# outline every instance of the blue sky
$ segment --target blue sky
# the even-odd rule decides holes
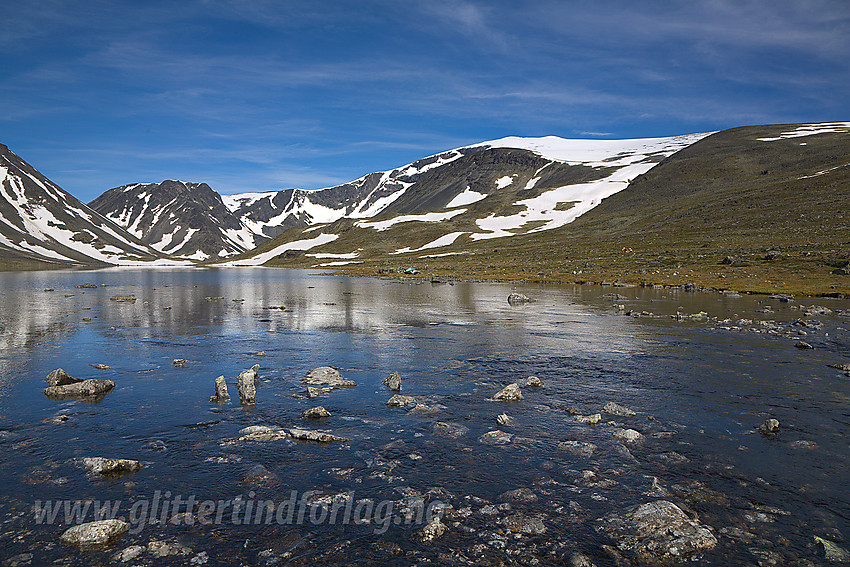
[[[754,124],[850,120],[850,4],[847,0],[577,1],[350,1],[203,1],[165,2],[0,0],[4,23],[0,28],[0,141],[77,197],[87,202],[109,188],[131,182],[170,179],[204,181],[223,194],[295,187],[318,188],[348,181],[369,172],[390,169],[439,151],[508,135],[622,138],[665,136]]]

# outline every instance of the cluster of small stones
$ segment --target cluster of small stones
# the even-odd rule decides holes
[[[718,540],[712,529],[668,499],[670,493],[653,477],[647,495],[656,499],[596,519],[595,529],[610,539],[614,546],[603,546],[613,563],[625,563],[627,557],[640,563],[677,562],[692,559],[717,546]],[[494,549],[510,550],[515,543],[546,532],[550,517],[544,513],[530,513],[522,507],[539,501],[546,490],[521,487],[503,492],[496,504],[470,494],[459,499],[438,486],[425,494],[405,486],[404,497],[396,503],[411,513],[420,502],[439,500],[448,502],[444,514],[415,531],[414,540],[430,545],[451,531],[467,534],[478,533],[484,542],[468,550],[471,558]],[[344,443],[349,440],[328,432],[294,428],[287,429],[256,425],[240,429],[240,437],[227,442],[308,441],[324,444]],[[113,545],[130,527],[120,519],[85,524],[68,529],[60,538],[63,542],[85,548]],[[175,542],[151,541],[146,546],[132,545],[114,554],[113,562],[135,561],[147,552],[152,558],[192,555],[192,550]],[[338,370],[331,367],[321,367],[310,371],[302,380],[306,385],[309,399],[326,394],[340,387],[355,387],[356,383],[342,378]],[[91,457],[80,461],[93,475],[112,476],[134,473],[144,466],[139,461]],[[603,425],[603,413],[613,418],[630,419],[638,413],[614,402],[607,402],[600,413],[586,415],[570,412],[576,422],[591,426]],[[523,400],[522,388],[541,388],[544,384],[534,375],[503,387],[488,399],[500,402],[519,402]],[[400,462],[392,459],[369,459],[365,464],[371,471],[367,478],[396,483],[405,481],[395,472]],[[255,405],[259,364],[239,374],[236,387],[243,405]],[[629,455],[627,448],[639,446],[644,437],[640,432],[615,421],[608,421],[612,439],[623,445],[624,454]],[[534,440],[496,429],[481,435],[477,440],[484,445],[533,444]],[[261,465],[256,465],[243,479],[243,484],[274,487],[281,479]],[[418,402],[416,397],[396,394],[386,402],[389,407],[413,407],[412,413],[428,414],[438,407]],[[455,439],[466,437],[470,428],[458,423],[435,421],[432,428],[433,435]],[[558,444],[558,448],[584,458],[591,457],[599,449],[594,443],[566,439]],[[617,484],[592,470],[578,472],[576,482],[586,487],[607,488]],[[847,552],[832,542],[815,536],[815,542],[823,548],[828,560],[839,562],[848,558]],[[74,379],[59,369],[47,377],[48,389],[92,382]],[[594,565],[583,553],[568,550],[563,556],[563,564],[585,567]],[[216,391],[210,402],[225,403],[230,399],[225,378],[221,376],[216,379]],[[325,419],[332,415],[322,405],[304,410],[302,417],[306,419]],[[779,422],[771,417],[756,428],[767,437],[779,434]],[[343,494],[326,494],[314,497],[313,504],[330,506],[347,497]],[[393,392],[401,391],[401,376],[395,372],[382,381]],[[267,549],[258,554],[265,564],[288,559]],[[555,512],[576,514],[582,511],[580,504],[571,501]],[[495,418],[499,426],[511,426],[512,418],[504,412]],[[205,564],[209,557],[203,551],[188,562],[194,565]],[[331,469],[338,478],[351,478],[353,469]],[[688,316],[678,315],[683,319],[710,320],[704,312]],[[671,463],[686,458],[671,452],[665,456]],[[850,373],[850,363],[831,366]],[[222,462],[239,462],[240,458],[224,456]],[[446,560],[467,558],[457,551]],[[512,304],[526,303],[531,300],[513,297]],[[53,418],[58,424],[68,419],[66,415]],[[421,456],[411,452],[407,458],[417,461]],[[534,551],[535,545],[527,542],[526,551]],[[818,312],[806,308],[805,317]],[[523,553],[522,548],[513,547],[515,553]],[[470,522],[476,517],[482,524]]]

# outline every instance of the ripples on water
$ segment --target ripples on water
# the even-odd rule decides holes
[[[798,351],[789,338],[717,329],[716,324],[618,316],[604,289],[573,287],[519,287],[537,302],[512,308],[506,301],[510,285],[458,283],[454,285],[317,277],[294,270],[238,269],[11,273],[0,275],[0,450],[1,560],[29,551],[37,564],[83,564],[107,560],[113,551],[155,540],[176,541],[208,556],[210,564],[414,564],[560,564],[573,550],[585,553],[601,566],[615,563],[603,547],[613,543],[595,530],[596,518],[665,496],[695,513],[719,538],[718,546],[699,560],[705,565],[825,562],[815,534],[850,548],[849,432],[850,378],[826,365],[850,360],[847,316],[814,317],[825,326],[805,336],[817,349]],[[168,491],[202,500],[250,499],[284,501],[292,491],[354,492],[354,499],[446,501],[456,512],[447,516],[448,533],[428,544],[415,540],[421,525],[393,525],[382,535],[372,525],[153,525],[126,535],[115,548],[80,552],[57,542],[66,525],[36,525],[31,512],[34,500],[121,499],[124,514],[134,501]],[[793,321],[800,313],[773,300],[690,294],[668,290],[619,289],[628,308],[664,314],[705,311],[718,318]],[[43,395],[44,376],[59,366],[75,377],[114,379],[117,388],[98,404],[50,401]],[[230,443],[244,426],[259,425],[328,430],[351,441],[326,445],[292,441]],[[332,365],[359,385],[306,401],[301,376],[313,367]],[[107,480],[88,477],[73,460],[90,456],[133,458],[146,464],[136,475]],[[423,414],[384,405],[391,394],[380,381],[394,370],[402,375],[404,393],[439,411]],[[236,374],[259,363],[257,406],[242,409],[234,388]],[[544,388],[523,388],[523,401],[507,404],[486,400],[503,386],[531,375],[541,378]],[[638,411],[634,418],[605,416],[602,426],[578,424],[570,414],[596,414],[610,400]],[[516,513],[542,518],[546,533],[515,535],[506,530],[504,518]],[[627,451],[611,436],[610,420],[644,433],[643,443]],[[217,375],[226,375],[233,400],[224,406],[207,403]],[[770,440],[752,428],[769,416],[781,420],[782,432]],[[589,458],[557,448],[566,439],[597,445]],[[321,404],[333,415],[319,424],[300,419],[302,410]],[[530,488],[537,500],[497,507],[516,488]],[[496,428],[514,435],[512,444],[488,445],[478,439]],[[469,429],[457,439],[434,433],[437,421]],[[270,475],[258,481],[244,480],[255,465],[263,465]],[[802,304],[848,309],[848,302],[803,300]],[[132,294],[136,303],[115,303],[110,296]],[[496,416],[504,412],[513,418],[509,425],[497,426]],[[60,426],[42,420],[63,414],[70,418]],[[758,314],[765,302],[773,304],[776,314]],[[96,289],[75,288],[86,282],[107,285]],[[113,369],[97,371],[89,363],[109,364]],[[157,560],[185,564],[187,556]],[[171,364],[176,357],[189,360],[182,368]],[[136,562],[156,561],[144,554]]]

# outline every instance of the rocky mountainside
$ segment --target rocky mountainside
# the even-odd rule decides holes
[[[162,259],[163,255],[155,251],[114,223],[67,193],[10,150],[4,145],[0,145],[0,231],[0,258],[5,264],[26,266],[78,264],[82,265],[105,264],[129,264],[150,263]]]
[[[268,238],[251,230],[225,206],[221,196],[204,183],[195,183],[167,180],[160,183],[136,183],[110,189],[89,203],[92,208],[123,227],[143,242],[169,256],[197,261],[229,256],[252,249]]]
[[[626,188],[630,181],[673,153],[708,135],[704,133],[667,138],[628,140],[568,140],[556,137],[536,138],[506,138],[444,152],[387,172],[370,174],[348,184],[312,192],[294,190],[275,194],[249,194],[226,197],[225,202],[247,225],[270,236],[282,233],[274,242],[232,260],[235,264],[260,265],[282,254],[292,258],[293,253],[333,243],[332,250],[320,251],[315,258],[354,262],[362,254],[402,254],[527,233],[538,233],[566,225],[599,204],[604,198]]]

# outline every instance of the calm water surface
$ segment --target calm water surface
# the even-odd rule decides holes
[[[850,376],[827,365],[850,361],[850,302],[826,299],[781,303],[761,297],[735,298],[667,290],[615,289],[622,297],[612,301],[610,288],[418,283],[323,277],[300,271],[256,269],[206,270],[132,270],[0,273],[0,560],[32,552],[34,565],[110,563],[113,552],[162,540],[191,548],[190,555],[158,558],[143,553],[132,564],[358,564],[561,564],[572,551],[585,552],[598,566],[616,564],[604,547],[614,543],[596,529],[598,517],[662,497],[681,505],[714,531],[720,543],[696,564],[827,564],[815,535],[850,548]],[[353,503],[374,503],[373,515],[361,504],[361,522],[299,521],[246,526],[231,518],[231,508],[215,525],[186,524],[167,510],[157,522],[135,527],[111,548],[81,551],[58,542],[68,521],[36,522],[32,509],[36,501],[110,501],[125,518],[159,493],[201,500],[283,503],[292,493],[349,494]],[[43,377],[59,366],[74,377],[112,379],[117,387],[99,403],[48,400]],[[795,331],[816,349],[796,349],[792,338],[718,328],[717,322],[673,321],[676,310],[727,319],[768,319]],[[323,430],[350,440],[326,445],[291,440],[237,441],[240,429],[253,425]],[[301,378],[311,368],[330,365],[358,384],[308,400]],[[77,461],[91,456],[134,458],[146,464],[138,473],[116,478],[92,478]],[[430,543],[418,541],[417,506],[440,501],[454,507],[444,520],[450,530]],[[255,364],[260,366],[256,406],[242,408],[234,387],[237,374]],[[420,411],[385,406],[392,393],[380,382],[394,370],[402,375],[402,394],[417,397]],[[543,388],[523,388],[524,400],[507,404],[486,399],[506,385],[532,375],[543,380]],[[583,425],[571,414],[598,414],[609,400],[631,408],[636,417],[604,416],[601,426]],[[545,533],[513,534],[504,526],[512,514],[541,520]],[[611,421],[643,433],[643,441],[627,449],[613,438]],[[227,405],[208,403],[216,376],[226,376],[233,399]],[[802,316],[798,306],[828,306],[833,313],[804,318],[822,325],[787,327]],[[753,429],[770,416],[782,422],[781,434],[769,440]],[[589,457],[557,447],[569,439],[597,446]],[[320,422],[300,418],[302,411],[321,404],[333,414]],[[664,316],[638,319],[617,314],[614,303]],[[481,436],[498,428],[514,437],[496,446]],[[515,289],[537,302],[513,307],[505,299]],[[110,296],[133,294],[136,303],[111,302]],[[526,487],[519,501],[504,492]],[[513,418],[506,426],[495,422],[501,412]],[[67,415],[64,423],[45,421]],[[767,303],[776,313],[761,313]]]

